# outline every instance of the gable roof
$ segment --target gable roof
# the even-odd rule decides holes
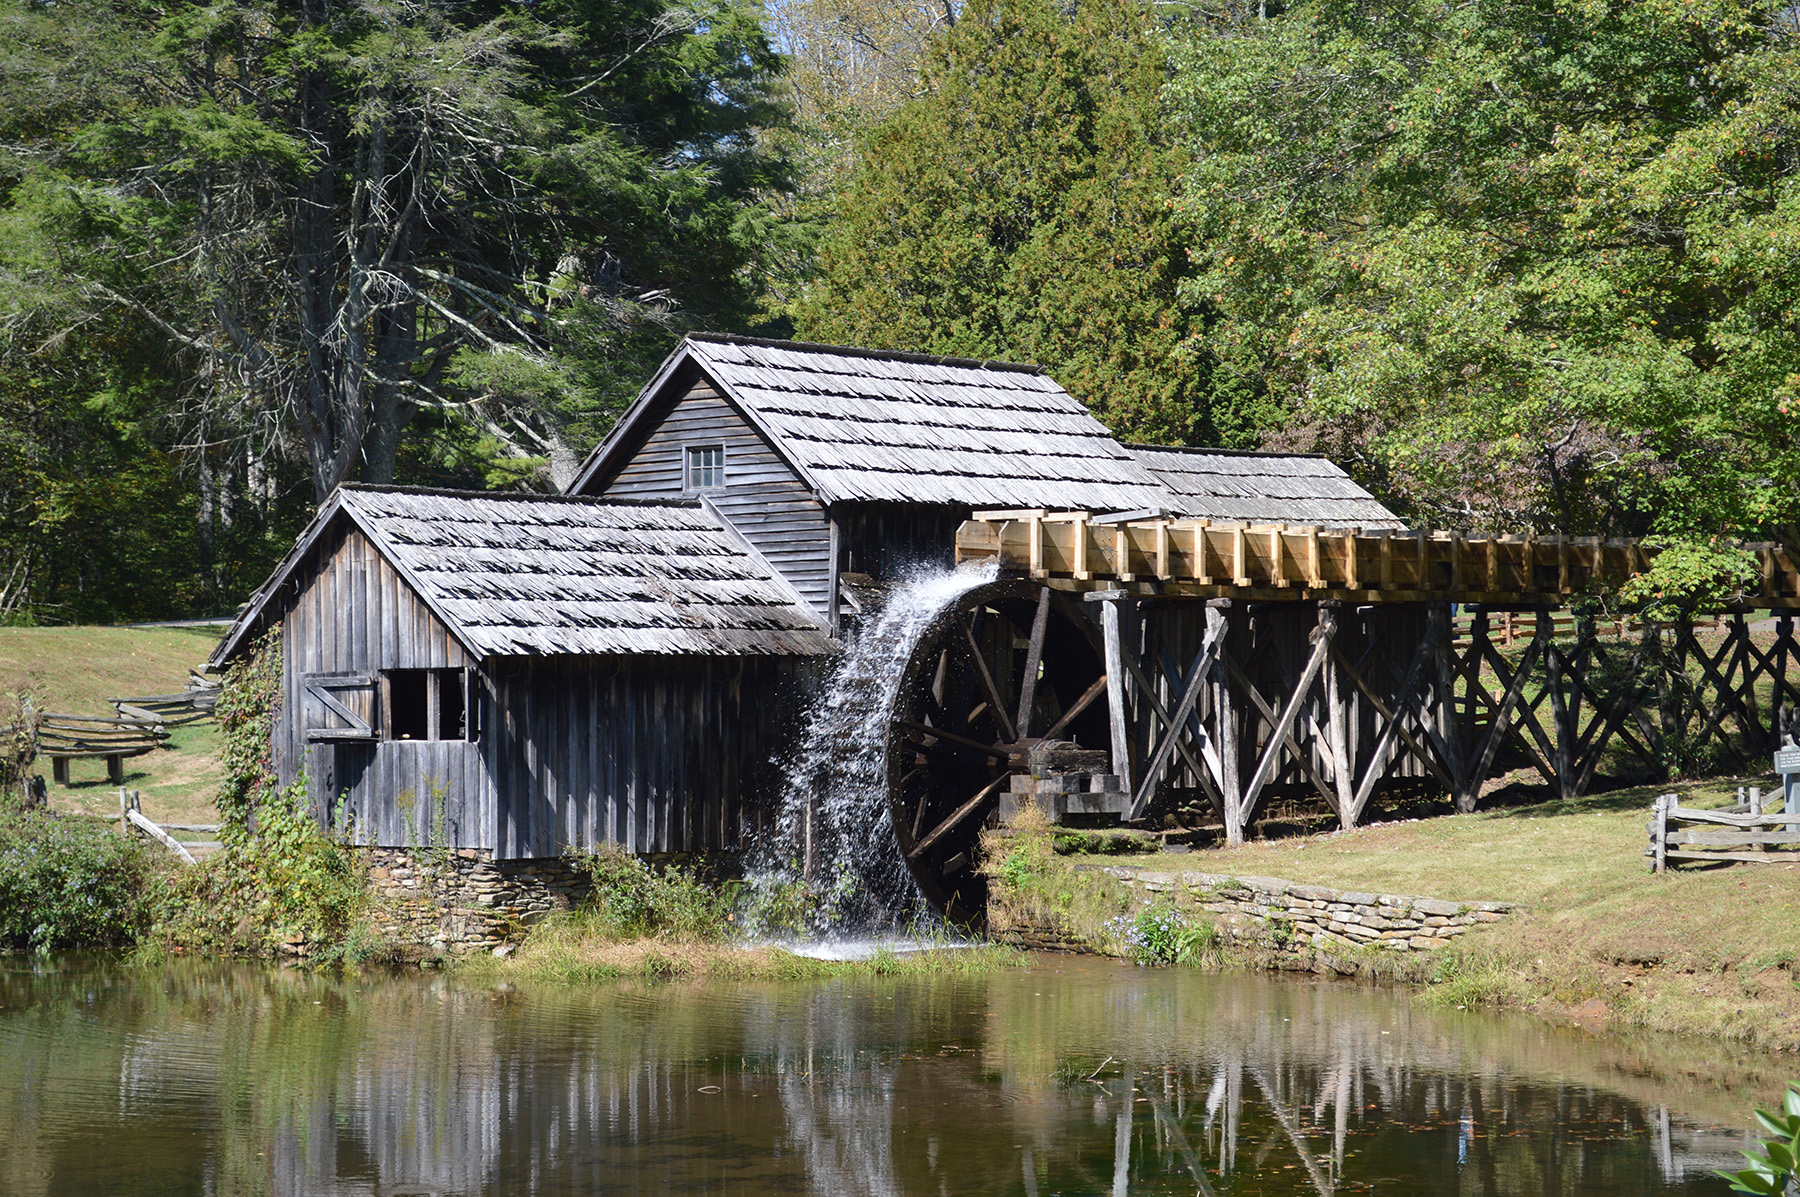
[[[1322,456],[1151,446],[1128,446],[1128,451],[1162,483],[1169,497],[1164,500],[1173,512],[1186,517],[1261,523],[1285,523],[1331,527],[1400,528],[1404,523],[1330,460]]]
[[[837,649],[788,584],[748,545],[704,507],[694,502],[648,503],[347,485],[333,494],[308,530],[221,643],[213,659],[222,662],[237,652],[284,583],[331,523],[346,518],[364,534],[472,655],[631,654],[814,655]]]
[[[691,333],[667,361],[614,431],[593,453],[570,490],[582,490],[636,445],[634,433],[680,366],[692,363],[710,377],[824,502],[873,501],[1116,511],[1158,506],[1163,498],[1160,485],[1075,398],[1035,366]]]

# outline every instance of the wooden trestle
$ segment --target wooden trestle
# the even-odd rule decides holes
[[[1800,704],[1793,608],[1800,607],[1800,571],[1781,545],[1749,545],[1764,564],[1759,589],[1741,596],[1715,637],[1685,625],[1643,624],[1639,638],[1607,637],[1592,620],[1554,615],[1573,597],[1616,584],[1645,566],[1656,550],[1637,541],[1324,529],[1034,512],[979,513],[957,532],[957,561],[997,560],[1003,575],[1033,579],[1054,590],[1084,592],[1103,630],[1114,769],[1131,795],[1126,818],[1142,817],[1156,800],[1203,799],[1223,822],[1228,842],[1240,843],[1272,795],[1317,796],[1346,828],[1360,823],[1376,793],[1405,779],[1433,779],[1464,810],[1474,810],[1484,780],[1521,767],[1532,769],[1561,797],[1579,796],[1602,774],[1657,780],[1707,765],[1756,772],[1766,767],[1781,707]],[[1533,613],[1536,625],[1522,651],[1503,652],[1490,615],[1499,611]],[[1772,625],[1753,634],[1747,614],[1768,609]]]

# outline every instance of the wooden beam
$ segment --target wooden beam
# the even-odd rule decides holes
[[[1107,690],[1109,684],[1108,675],[1103,673],[1059,718],[1044,734],[1043,739],[1053,739]]]
[[[992,781],[973,797],[961,805],[915,844],[907,854],[909,859],[915,859],[928,850],[968,818],[1011,777],[1011,773],[1004,773]]]
[[[1165,722],[1163,734],[1155,746],[1143,770],[1143,776],[1134,794],[1131,804],[1122,821],[1130,822],[1140,817],[1183,731],[1187,718],[1197,703],[1202,683],[1209,674],[1223,638],[1223,624],[1209,627],[1201,649],[1173,712]]]
[[[1032,722],[1038,676],[1042,660],[1042,650],[1047,628],[1051,602],[1051,589],[1046,586],[1040,592],[1029,640],[1023,675],[1020,681],[1020,696],[1015,724],[1018,737],[1027,737]]]
[[[1009,759],[1013,754],[1011,749],[995,745],[986,745],[974,740],[928,725],[902,718],[895,721],[905,728],[924,735],[1000,759]]]
[[[1269,779],[1290,730],[1331,648],[1336,628],[1336,616],[1327,610],[1322,610],[1312,653],[1294,689],[1280,715],[1250,780],[1245,787],[1240,816],[1246,824],[1253,813],[1262,789]]]
[[[977,673],[977,678],[986,694],[996,723],[1002,734],[1002,739],[1008,742],[1016,742],[1019,737],[1006,705],[992,676],[974,633],[967,620],[958,614],[953,619],[961,631]]]
[[[1126,674],[1122,658],[1119,599],[1113,598],[1102,602],[1102,626],[1111,736],[1112,772],[1119,777],[1126,792],[1132,792],[1130,752],[1130,726],[1125,706]]]

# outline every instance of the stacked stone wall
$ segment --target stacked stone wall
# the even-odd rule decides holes
[[[394,940],[439,954],[464,954],[476,951],[505,951],[521,939],[526,929],[555,912],[571,909],[587,894],[586,878],[572,859],[556,858],[493,861],[491,851],[475,849],[449,850],[368,848],[368,881],[376,902],[382,932]]]
[[[1152,902],[1160,895],[1184,899],[1213,915],[1222,934],[1234,939],[1251,939],[1292,950],[1370,947],[1394,951],[1417,952],[1442,949],[1475,927],[1499,921],[1519,908],[1504,902],[1460,902],[1409,895],[1383,894],[1296,883],[1277,878],[1163,871],[1120,866],[1095,866]]]

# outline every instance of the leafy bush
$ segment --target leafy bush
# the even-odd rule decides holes
[[[730,928],[735,886],[712,887],[689,868],[672,865],[659,870],[617,846],[608,843],[589,853],[577,853],[576,858],[592,885],[581,914],[601,933],[617,940],[660,935],[681,939],[714,940],[724,938]]]
[[[305,937],[317,962],[354,962],[384,951],[362,917],[369,905],[365,859],[349,846],[347,820],[335,819],[341,838],[322,830],[305,773],[286,788],[280,787],[273,759],[272,732],[280,701],[281,655],[279,629],[272,629],[225,676],[215,714],[223,733],[221,760],[226,773],[218,794],[224,851],[199,868],[185,871],[176,884],[176,898],[162,931],[172,940],[197,949],[213,951],[261,951],[290,936]]]
[[[1202,962],[1217,946],[1217,931],[1209,922],[1192,920],[1171,905],[1146,907],[1134,920],[1122,915],[1113,922],[1113,929],[1126,949],[1138,962],[1146,964],[1190,964]]]
[[[0,812],[0,949],[43,951],[131,946],[152,927],[164,888],[164,870],[146,845],[114,834],[104,826],[41,812]]]
[[[1759,1108],[1755,1111],[1757,1120],[1773,1137],[1764,1141],[1762,1153],[1742,1152],[1751,1167],[1734,1173],[1718,1173],[1732,1182],[1732,1191],[1775,1197],[1800,1190],[1800,1082],[1790,1082],[1784,1098],[1783,1109],[1779,1113]]]

